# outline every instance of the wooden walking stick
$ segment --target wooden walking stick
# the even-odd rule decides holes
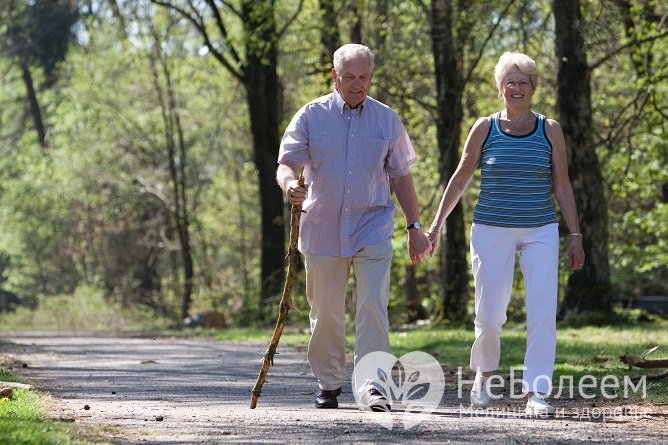
[[[298,254],[297,243],[299,232],[299,225],[302,209],[302,205],[291,205],[290,232],[288,251],[288,268],[283,292],[279,307],[279,312],[275,328],[268,347],[264,355],[263,362],[256,383],[252,390],[252,394],[250,408],[255,409],[257,405],[257,400],[260,395],[269,367],[273,365],[273,359],[281,336],[283,331],[285,321],[289,310],[291,306],[291,294],[296,271]],[[299,186],[304,186],[304,178],[301,172],[298,179]]]

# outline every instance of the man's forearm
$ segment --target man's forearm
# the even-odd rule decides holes
[[[419,209],[418,200],[410,173],[408,174],[391,180],[395,195],[408,224],[415,222],[419,220]]]

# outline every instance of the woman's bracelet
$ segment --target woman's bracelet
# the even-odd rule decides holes
[[[576,236],[583,237],[583,234],[579,232],[575,232],[570,234],[572,236]]]

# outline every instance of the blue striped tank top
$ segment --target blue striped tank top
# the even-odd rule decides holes
[[[492,115],[490,130],[483,144],[480,163],[481,181],[479,198],[474,211],[473,222],[481,224],[504,227],[538,227],[557,222],[555,208],[551,195],[552,191],[551,144],[545,135],[545,116],[537,114],[536,125],[531,133],[521,136],[508,135],[501,131],[498,112]]]

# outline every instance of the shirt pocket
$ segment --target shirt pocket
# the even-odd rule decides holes
[[[388,152],[389,140],[373,138],[365,138],[364,141],[361,152],[361,164],[364,168],[375,171],[384,171],[385,161]]]
[[[365,186],[367,193],[360,192],[360,199],[364,200],[366,207],[384,207],[388,206],[389,196],[389,187],[388,178],[385,165],[389,147],[389,140],[373,138],[364,138],[360,153],[359,159],[360,169],[358,170],[361,183]]]

